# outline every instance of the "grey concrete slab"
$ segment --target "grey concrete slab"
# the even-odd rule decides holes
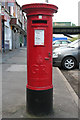
[[[12,64],[26,64],[27,62],[25,55],[24,57],[19,57],[15,56],[17,57],[13,57],[9,59],[9,62],[8,60],[5,62],[3,63]]]
[[[3,79],[2,86],[2,101],[3,99],[2,105],[3,113],[3,117],[10,118],[78,118],[78,110],[77,106],[72,97],[70,92],[67,87],[65,81],[64,81],[62,76],[58,70],[57,68],[53,68],[53,87],[54,85],[53,94],[53,104],[54,112],[48,115],[44,116],[36,116],[28,114],[28,112],[26,112],[26,89],[27,75],[26,70],[22,69],[25,68],[22,66],[26,66],[25,59],[25,52],[26,52],[25,48],[23,49],[21,49],[13,58],[13,56],[10,58],[6,60],[8,61],[4,63],[2,67],[3,68],[2,73],[3,71],[2,81]],[[13,69],[15,65],[18,66],[19,66],[18,70],[14,69]],[[11,62],[10,63],[10,64],[7,63]],[[14,63],[15,60],[15,64]]]
[[[14,71],[19,72],[23,72],[27,71],[27,66],[25,65],[18,65],[20,64],[16,65],[18,64],[14,64],[12,65],[5,71],[10,72],[16,72]]]
[[[12,113],[14,111],[18,111],[16,110],[20,107],[18,106],[25,105],[25,97],[26,83],[26,72],[5,72],[3,76],[2,89],[2,99],[3,103],[2,101],[2,107],[3,113],[7,112],[8,114],[9,112]]]

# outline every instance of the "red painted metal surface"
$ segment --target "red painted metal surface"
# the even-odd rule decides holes
[[[23,6],[22,8],[27,14],[27,46],[27,87],[28,89],[37,90],[44,90],[51,89],[53,87],[52,80],[52,32],[52,19],[53,13],[57,12],[57,8],[58,9],[56,6],[48,4],[43,4],[40,3],[36,4],[28,4]]]

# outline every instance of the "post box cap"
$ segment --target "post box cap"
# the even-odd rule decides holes
[[[30,4],[27,4],[22,6],[22,10],[26,13],[27,13],[27,16],[30,15],[42,14],[47,15],[53,15],[53,13],[56,13],[58,9],[58,7],[54,5],[50,4],[42,3],[34,3]]]

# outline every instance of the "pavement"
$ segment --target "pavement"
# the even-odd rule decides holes
[[[26,64],[27,64],[26,50],[27,52],[26,48],[21,48],[13,51],[11,51],[4,55],[3,53],[2,58],[2,64],[1,63],[0,64],[0,68],[1,68],[1,64],[3,69],[0,69],[0,70],[0,74],[2,71],[2,118],[78,118],[78,111],[79,113],[78,104],[78,98],[76,94],[59,69],[55,67],[53,69],[53,87],[54,85],[53,92],[53,109],[54,109],[53,113],[43,116],[38,116],[32,115],[27,112],[26,111],[26,92],[27,74],[27,68]],[[1,58],[1,54],[0,56]],[[0,87],[1,89],[1,85]],[[1,111],[0,113],[1,115]]]
[[[61,71],[70,84],[80,99],[80,86],[79,88],[80,82],[80,78],[79,80],[80,76],[80,71],[77,67],[76,69],[70,70],[65,70],[61,69]]]
[[[0,64],[0,119],[2,116],[2,64]],[[2,63],[2,58],[1,60],[2,56],[0,53],[0,63]]]

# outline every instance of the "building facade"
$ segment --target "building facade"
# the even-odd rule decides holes
[[[1,25],[0,30],[0,52],[1,50],[4,51],[16,49],[20,47],[25,44],[26,36],[26,27],[24,27],[27,21],[25,15],[25,13],[23,13],[21,8],[19,4],[14,0],[11,1],[13,2],[8,1],[10,2],[1,2],[1,10],[0,23],[0,27]]]

